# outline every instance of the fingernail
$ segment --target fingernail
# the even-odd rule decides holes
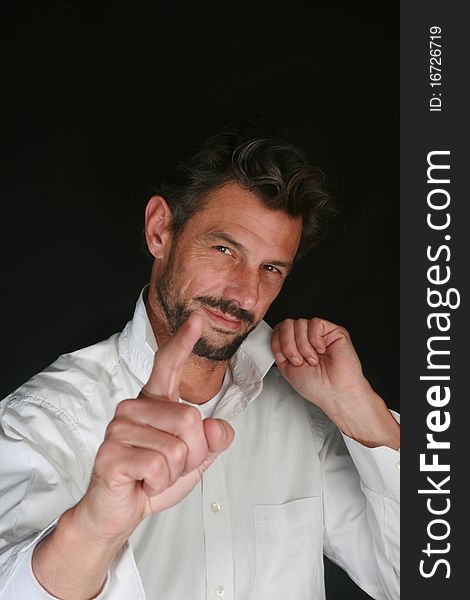
[[[295,366],[300,366],[303,362],[304,361],[300,358],[298,357],[294,357],[291,359],[291,363]]]
[[[317,359],[313,357],[309,357],[307,360],[308,362],[311,366],[315,366],[318,362],[318,360]]]

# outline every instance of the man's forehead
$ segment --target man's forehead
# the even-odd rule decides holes
[[[241,233],[250,231],[262,237],[270,238],[275,235],[279,242],[281,238],[287,238],[298,233],[300,238],[301,218],[293,218],[283,211],[275,211],[266,206],[258,196],[252,192],[243,188],[235,182],[231,182],[211,192],[200,211],[196,215],[199,227],[209,231],[226,227],[237,230]]]

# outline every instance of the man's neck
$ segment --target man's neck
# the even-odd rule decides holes
[[[202,404],[208,401],[216,395],[222,386],[226,370],[228,366],[228,361],[216,361],[201,357],[191,353],[184,367],[181,379],[179,391],[179,396],[188,402],[196,404]],[[161,347],[169,339],[171,335],[163,321],[156,313],[147,298],[146,305],[147,314],[157,343],[157,347]]]
[[[182,399],[195,404],[202,404],[208,401],[218,393],[222,386],[228,363],[227,361],[222,362],[211,361],[192,355],[188,360],[182,375],[179,394]],[[216,362],[214,368],[208,369],[206,363],[211,363],[211,367]]]

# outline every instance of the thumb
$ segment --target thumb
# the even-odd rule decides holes
[[[142,390],[143,393],[161,398],[173,399],[177,394],[184,365],[191,353],[194,346],[201,336],[203,325],[203,321],[200,315],[193,313],[189,317],[171,338],[156,351],[153,368],[148,381]]]
[[[206,418],[203,423],[204,429],[209,451],[208,457],[211,464],[219,454],[227,449],[231,444],[235,435],[234,429],[227,421],[220,419]]]

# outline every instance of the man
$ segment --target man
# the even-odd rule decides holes
[[[301,153],[287,142],[261,137],[244,128],[220,131],[176,168],[146,208],[145,233],[148,250],[154,258],[150,283],[139,299],[134,317],[121,334],[104,342],[62,357],[2,402],[1,456],[7,457],[2,476],[2,598],[81,598],[238,599],[324,598],[322,553],[341,566],[374,598],[398,598],[398,464],[399,430],[396,420],[366,380],[348,334],[343,328],[321,318],[285,320],[272,331],[261,319],[281,289],[296,258],[314,244],[332,207],[320,172],[309,165]]]

